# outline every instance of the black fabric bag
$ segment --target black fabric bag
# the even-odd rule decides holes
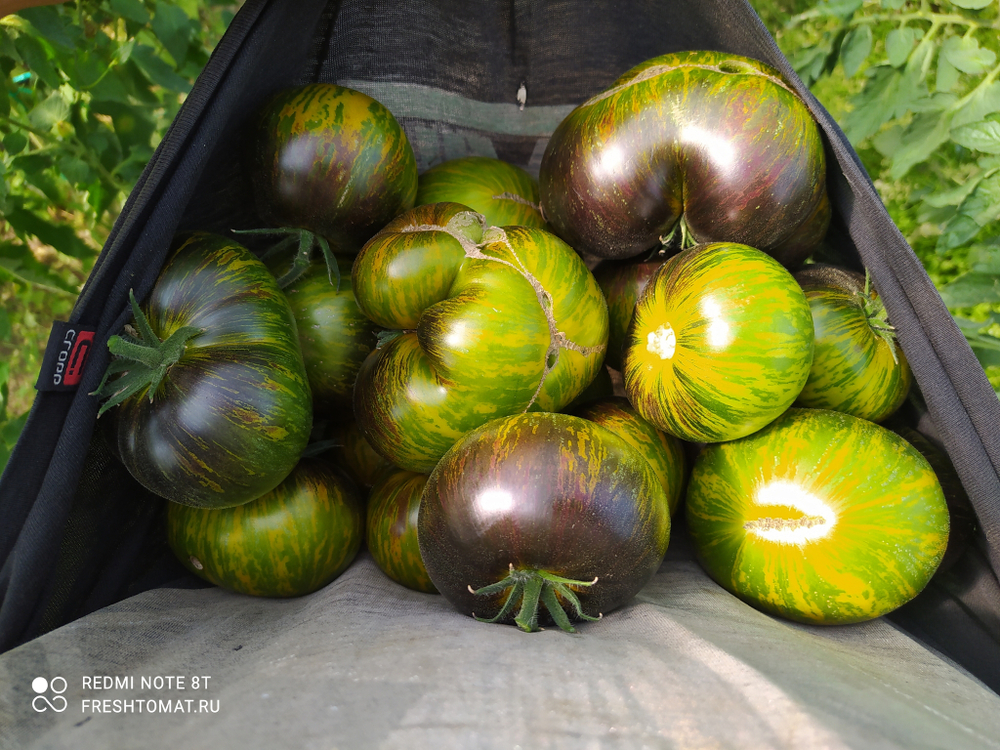
[[[832,239],[845,264],[869,268],[910,362],[927,411],[910,415],[917,427],[948,452],[979,519],[975,543],[917,599],[891,616],[900,626],[1000,691],[1000,402],[914,253],[893,225],[852,148],[837,125],[803,86],[746,0],[677,0],[656,4],[595,1],[536,3],[521,0],[499,3],[446,0],[416,3],[246,0],[130,196],[72,313],[70,325],[95,331],[90,357],[77,390],[39,392],[20,440],[0,481],[0,651],[9,649],[131,595],[157,586],[198,586],[173,559],[162,538],[164,503],[139,486],[105,446],[95,390],[110,359],[105,342],[129,320],[128,290],[142,300],[152,287],[175,230],[193,228],[219,231],[258,226],[240,174],[242,128],[256,108],[272,93],[289,85],[319,80],[339,83],[368,92],[392,110],[410,136],[421,170],[446,158],[469,154],[496,156],[536,173],[547,136],[565,114],[637,63],[663,53],[687,49],[717,49],[762,59],[782,71],[813,110],[828,142],[830,192],[835,211]],[[523,86],[527,102],[521,111],[516,97]],[[65,331],[53,335],[56,348]]]

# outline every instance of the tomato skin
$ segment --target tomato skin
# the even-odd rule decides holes
[[[796,280],[775,260],[757,249],[734,243],[716,243],[692,247],[667,260],[652,277],[638,300],[623,351],[623,377],[626,394],[640,415],[664,431],[691,442],[715,442],[739,438],[761,428],[791,406],[808,378],[813,356],[814,334],[809,306]]]
[[[426,474],[460,436],[490,419],[527,410],[558,410],[568,405],[595,377],[603,362],[607,336],[607,308],[598,286],[580,257],[560,239],[543,230],[524,227],[489,228],[481,234],[482,219],[462,205],[445,203],[417,207],[391,223],[358,254],[352,271],[359,307],[378,324],[402,333],[372,353],[362,366],[354,392],[355,416],[363,435],[377,452],[399,467]]]
[[[296,321],[299,340],[314,401],[314,410],[340,415],[351,411],[354,384],[363,362],[376,345],[378,326],[371,322],[358,307],[350,282],[351,261],[338,255],[337,262],[340,268],[340,287],[332,284],[325,264],[314,264],[301,276],[284,289]]]
[[[421,495],[427,481],[428,475],[395,468],[382,472],[372,487],[367,505],[366,538],[367,546],[378,567],[391,579],[409,588],[426,593],[437,593],[421,558],[417,536],[417,522]]]
[[[864,277],[855,278],[853,286],[820,281],[802,281],[802,286],[810,306],[815,332],[815,348],[813,364],[808,380],[796,401],[797,406],[836,410],[875,422],[882,422],[896,411],[906,399],[912,383],[912,373],[902,348],[879,335],[870,323],[865,310]],[[873,304],[876,295],[872,294],[866,302]]]
[[[495,419],[463,437],[435,466],[423,491],[418,518],[418,539],[422,558],[435,587],[460,611],[489,619],[500,611],[503,595],[477,596],[469,592],[507,577],[510,566],[544,570],[573,580],[598,582],[577,592],[585,612],[593,617],[628,602],[656,572],[666,551],[670,532],[670,515],[666,497],[649,464],[628,444],[597,424],[566,414],[530,413]]]
[[[494,158],[478,156],[469,156],[446,161],[432,167],[418,177],[418,190],[415,205],[451,202],[463,204],[484,216],[487,226],[517,225],[546,229],[547,225],[538,207],[539,200],[537,183],[531,175],[519,167]]]
[[[328,584],[344,571],[357,556],[364,534],[364,513],[356,486],[328,463],[318,459],[303,459],[281,485],[252,502],[234,508],[214,509],[194,508],[173,503],[168,508],[168,542],[180,561],[192,572],[216,585],[238,593],[268,597],[293,597],[311,593]]]
[[[949,534],[949,519],[942,488],[926,459],[900,436],[871,422],[833,411],[793,408],[759,432],[739,440],[705,446],[694,465],[686,496],[687,522],[700,562],[716,582],[757,608],[792,620],[822,624],[843,624],[866,621],[892,611],[920,593],[942,560]]]
[[[605,260],[600,262],[592,271],[606,299],[609,310],[609,330],[608,349],[605,362],[609,366],[620,371],[622,367],[622,353],[628,328],[632,318],[637,301],[649,280],[664,261],[665,257],[641,262]]]
[[[345,470],[355,483],[365,492],[369,491],[383,471],[392,468],[392,464],[374,450],[361,433],[355,421],[352,420],[341,425],[333,431],[333,439],[338,445],[331,450],[331,458],[340,467]]]
[[[273,226],[304,228],[326,237],[337,253],[356,254],[366,240],[399,213],[413,206],[417,188],[417,168],[411,145],[397,120],[383,105],[365,94],[336,84],[314,83],[280,92],[259,111],[252,153],[251,181],[260,218]]]
[[[677,511],[682,497],[687,470],[687,461],[681,441],[672,435],[666,434],[641,417],[625,397],[611,396],[590,402],[575,410],[575,415],[604,427],[625,441],[639,452],[651,465],[666,494],[672,515]]]
[[[555,232],[579,251],[607,258],[633,257],[656,246],[683,218],[697,243],[738,242],[764,250],[790,268],[801,262],[825,235],[832,213],[826,191],[826,165],[821,132],[804,103],[775,69],[756,60],[715,51],[689,51],[652,58],[624,74],[606,90],[576,108],[556,127],[543,155],[539,177],[542,210]]]
[[[151,402],[146,388],[125,399],[114,411],[119,455],[131,474],[150,491],[175,502],[202,507],[227,507],[249,502],[277,486],[295,466],[309,438],[312,421],[312,400],[296,333],[295,321],[287,301],[264,264],[239,244],[217,235],[195,234],[181,238],[163,268],[143,309],[153,331],[162,341],[183,325],[205,329],[188,342],[180,359],[168,369]]]

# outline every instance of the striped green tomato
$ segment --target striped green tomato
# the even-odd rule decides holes
[[[809,376],[813,355],[813,326],[808,302],[794,277],[773,258],[749,246],[730,243],[716,243],[692,247],[667,260],[652,277],[637,302],[623,352],[624,390],[640,415],[661,429],[691,442],[715,442],[739,438],[760,429],[792,405]]]
[[[815,353],[810,375],[796,402],[798,406],[836,410],[881,423],[902,405],[911,387],[912,375],[907,359],[896,341],[882,302],[861,274],[831,267],[807,266],[803,272],[796,274],[809,302],[815,331]]]
[[[686,496],[687,522],[701,564],[720,585],[761,610],[800,622],[839,624],[861,622],[886,614],[914,598],[924,587],[942,560],[949,536],[949,515],[940,483],[925,457],[897,434],[871,422],[834,411],[793,408],[762,430],[740,440],[704,447],[693,468]]]
[[[366,544],[378,567],[391,579],[409,588],[426,593],[438,593],[430,579],[421,557],[417,537],[417,521],[421,495],[429,476],[402,469],[394,468],[382,473],[374,484],[369,495],[366,525]]]
[[[162,342],[188,326],[194,331],[153,391],[147,386],[135,392],[114,409],[119,455],[131,474],[149,490],[174,502],[213,508],[244,504],[275,488],[295,466],[309,438],[312,424],[312,400],[292,312],[288,303],[266,266],[244,247],[219,235],[195,234],[181,238],[164,265],[142,311],[154,336]]]
[[[234,508],[214,509],[195,508],[171,503],[167,513],[168,541],[176,556],[190,571],[216,585],[239,593],[269,597],[293,597],[310,593],[328,584],[342,573],[357,556],[364,534],[364,511],[355,485],[331,465],[319,459],[302,459],[285,481],[272,491],[249,503]]]
[[[378,328],[358,308],[350,283],[351,262],[338,255],[337,262],[340,268],[340,283],[332,282],[326,264],[314,264],[301,276],[284,289],[297,323],[298,335],[316,411],[351,414],[354,382],[365,358],[376,346]]]
[[[400,332],[365,360],[355,388],[355,413],[360,429],[375,450],[399,467],[427,473],[461,435],[493,418],[530,410],[556,411],[567,405],[594,379],[603,362],[607,336],[607,308],[597,283],[579,256],[557,237],[543,230],[524,227],[483,228],[483,218],[459,204],[444,203],[417,207],[395,220],[369,242],[355,260],[352,277],[359,307],[377,324]]]
[[[590,402],[575,410],[575,415],[608,429],[638,451],[649,463],[663,488],[669,504],[671,515],[676,512],[680,504],[687,472],[687,461],[681,441],[672,435],[666,434],[640,416],[625,397],[612,396]]]
[[[332,460],[347,473],[366,494],[383,471],[392,468],[392,464],[374,450],[361,433],[355,421],[351,420],[341,424],[333,430],[332,438],[336,444],[331,453]]]
[[[442,162],[419,175],[416,205],[450,202],[463,204],[483,215],[488,226],[518,225],[539,228],[548,228],[540,212],[537,182],[529,173],[519,167],[494,158],[479,156],[469,156]]]
[[[353,254],[388,221],[414,204],[418,178],[414,153],[405,134],[395,117],[381,103],[358,91],[328,83],[315,83],[281,91],[260,110],[252,148],[251,181],[260,218],[274,226],[303,228],[324,236],[338,253]]]
[[[788,267],[802,261],[825,235],[832,214],[826,191],[826,167],[822,134],[807,107],[778,71],[754,59],[713,51],[689,51],[652,58],[624,74],[607,89],[574,109],[556,128],[542,158],[539,179],[542,209],[553,230],[579,251],[607,258],[629,258],[660,245],[661,238],[679,227],[697,243],[724,241],[745,243],[774,255]]]

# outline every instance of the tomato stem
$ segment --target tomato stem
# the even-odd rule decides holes
[[[888,314],[883,302],[871,286],[870,272],[865,268],[865,283],[861,298],[862,309],[868,323],[874,334],[881,338],[888,346],[895,364],[899,364],[896,348],[895,328],[888,322]]]
[[[580,581],[558,576],[543,570],[529,569],[515,569],[511,562],[508,575],[500,581],[475,590],[469,585],[469,591],[478,596],[488,596],[510,590],[500,610],[493,618],[475,618],[482,622],[492,623],[504,621],[516,606],[520,606],[513,622],[526,632],[536,632],[540,629],[538,625],[540,604],[544,606],[561,630],[572,633],[576,632],[560,598],[569,604],[574,617],[589,621],[598,621],[602,615],[595,617],[585,614],[579,599],[571,587],[590,587],[598,581],[596,577],[591,581]]]
[[[314,250],[319,249],[326,263],[330,282],[339,293],[341,278],[339,266],[326,238],[309,230],[301,228],[279,227],[237,230],[231,230],[237,234],[284,235],[286,236],[263,253],[260,259],[264,260],[282,254],[298,240],[298,247],[289,270],[276,279],[280,289],[284,289],[300,278],[308,269],[312,262]]]
[[[170,366],[179,360],[190,340],[204,331],[194,326],[184,326],[177,329],[162,342],[157,336],[139,305],[131,289],[128,294],[139,336],[111,336],[108,341],[108,349],[115,358],[109,365],[97,389],[90,394],[107,398],[99,410],[98,416],[146,387],[150,402]]]

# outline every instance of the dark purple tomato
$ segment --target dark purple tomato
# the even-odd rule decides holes
[[[253,145],[251,178],[258,212],[263,220],[277,227],[303,228],[327,238],[336,253],[353,254],[388,221],[414,204],[418,179],[414,154],[405,133],[389,110],[366,94],[335,84],[314,83],[280,92],[263,107],[256,125],[256,137]]]
[[[409,588],[426,593],[438,593],[429,577],[420,555],[417,534],[417,522],[420,501],[428,476],[403,469],[392,468],[381,473],[370,490],[367,508],[366,535],[367,546],[378,567],[391,579]]]
[[[746,244],[769,253],[786,266],[798,265],[823,238],[832,215],[827,194],[824,146],[820,131],[808,108],[777,70],[750,58],[713,51],[687,51],[653,58],[628,71],[607,89],[573,110],[556,128],[542,158],[539,179],[542,210],[555,232],[579,251],[606,258],[629,258],[661,245],[661,239],[677,231],[695,244],[724,241]]]
[[[114,425],[119,456],[132,475],[147,489],[174,502],[201,507],[227,507],[249,502],[277,486],[296,465],[309,439],[312,422],[312,400],[291,309],[266,266],[242,245],[220,236],[200,233],[181,237],[162,268],[153,289],[132,324],[143,340],[129,334],[111,340],[109,348],[122,343],[165,357],[158,381],[153,375],[158,369],[147,367],[140,386],[115,406]],[[108,381],[102,393],[110,397],[102,410],[129,392],[124,386],[145,367],[123,350],[112,364],[122,376]]]
[[[670,530],[669,505],[662,487],[648,462],[629,444],[605,428],[575,416],[542,412],[498,418],[467,434],[450,449],[432,471],[422,496],[418,520],[418,538],[421,555],[433,584],[459,611],[495,622],[512,618],[523,630],[537,630],[540,603],[559,626],[571,630],[570,618],[593,619],[629,601],[656,572],[666,551]]]

